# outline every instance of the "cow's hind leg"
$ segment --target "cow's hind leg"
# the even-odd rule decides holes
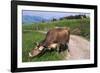
[[[64,51],[65,45],[60,43],[59,45],[59,49],[58,52],[60,53]]]
[[[68,46],[68,42],[66,45],[66,49],[67,49],[69,53],[70,51]]]

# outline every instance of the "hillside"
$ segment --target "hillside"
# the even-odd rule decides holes
[[[51,21],[47,19],[39,16],[33,16],[27,15],[23,15],[22,22],[23,24],[27,24],[38,23],[45,21],[45,22],[49,21]]]
[[[29,24],[25,25],[27,26],[23,25],[23,29],[26,30],[37,30],[48,31],[50,29],[57,27],[69,27],[71,31],[71,34],[80,35],[87,38],[89,40],[90,35],[89,37],[90,33],[90,23],[89,18],[85,18],[87,19],[68,19],[60,20],[49,22],[33,23],[31,24],[33,25],[27,25]]]

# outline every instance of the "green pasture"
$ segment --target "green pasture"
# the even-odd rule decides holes
[[[86,19],[65,19],[56,21],[46,22],[36,23],[24,25],[23,23],[22,28],[22,62],[28,62],[43,61],[48,61],[63,60],[64,58],[64,56],[61,52],[60,55],[57,51],[56,53],[56,50],[52,51],[48,51],[43,54],[42,56],[38,56],[34,58],[30,58],[29,59],[28,54],[36,45],[35,46],[34,42],[40,42],[45,38],[45,34],[38,32],[39,31],[44,31],[46,32],[50,29],[57,27],[69,27],[71,31],[71,34],[73,34],[77,35],[82,36],[88,40],[90,39],[90,19],[88,18],[84,18]]]
[[[38,56],[33,58],[29,58],[28,55],[28,54],[36,45],[35,46],[34,42],[39,42],[43,40],[45,36],[46,35],[35,31],[30,31],[26,32],[27,31],[23,32],[23,36],[22,45],[23,46],[22,49],[22,61],[25,62],[39,61],[47,61],[58,60],[62,60],[63,59],[63,55],[59,54],[57,54],[59,53],[55,51],[57,50],[49,51],[45,52],[42,56]]]

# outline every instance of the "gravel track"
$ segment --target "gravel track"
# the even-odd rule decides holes
[[[89,41],[80,36],[72,35],[71,34],[70,39],[69,44],[68,44],[70,52],[69,53],[70,55],[68,59],[89,59],[90,57],[90,45]],[[66,58],[67,58],[67,57],[66,56]]]

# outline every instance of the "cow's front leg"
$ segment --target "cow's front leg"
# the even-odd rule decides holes
[[[58,44],[56,48],[57,48],[57,51],[59,54],[60,50],[60,45]]]

